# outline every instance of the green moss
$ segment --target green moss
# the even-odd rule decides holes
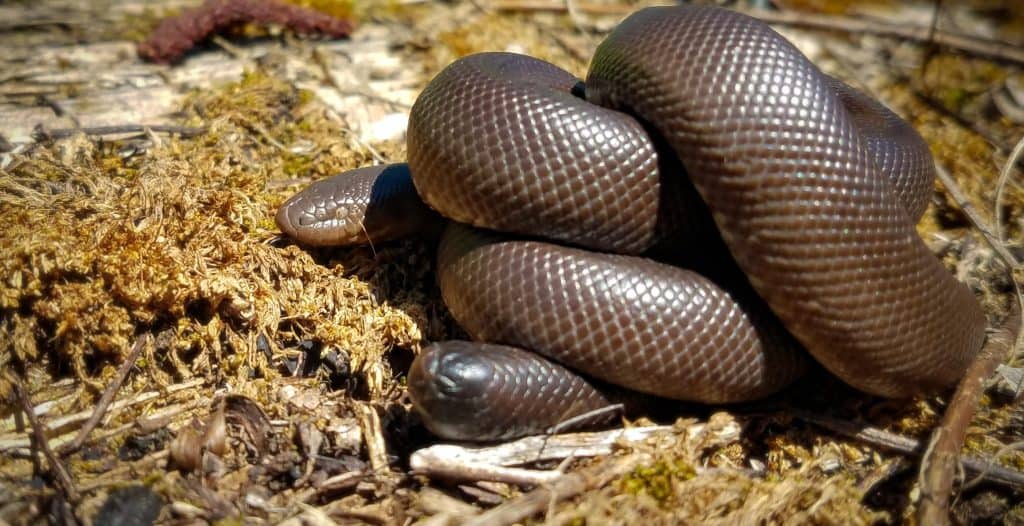
[[[652,497],[663,507],[671,505],[675,498],[674,486],[678,483],[693,479],[696,475],[696,471],[693,466],[681,459],[670,461],[662,461],[650,466],[639,467],[622,479],[622,490],[632,495],[645,494]]]
[[[283,156],[282,173],[286,176],[293,177],[306,174],[310,169],[313,163],[314,159],[308,156],[288,153]]]
[[[954,111],[960,111],[963,106],[969,99],[969,94],[966,90],[959,88],[951,88],[944,91],[941,98],[944,106]]]

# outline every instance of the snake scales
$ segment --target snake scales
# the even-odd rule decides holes
[[[721,8],[685,6],[643,9],[624,20],[597,49],[585,85],[555,66],[519,55],[492,53],[464,57],[441,72],[420,95],[412,109],[408,132],[408,164],[369,168],[317,182],[287,202],[276,217],[283,232],[308,245],[331,245],[389,238],[413,231],[437,212],[453,221],[443,234],[438,253],[438,277],[444,299],[455,318],[474,339],[502,345],[451,342],[431,345],[414,362],[409,379],[414,404],[431,431],[450,438],[495,439],[535,432],[609,403],[592,382],[571,372],[658,396],[714,403],[754,400],[785,387],[804,370],[808,354],[847,384],[876,395],[903,397],[948,387],[961,376],[984,339],[985,317],[971,292],[944,269],[913,228],[925,207],[933,175],[931,157],[923,140],[903,121],[876,102],[823,73],[786,40],[760,21]],[[641,257],[654,247],[692,264],[700,273]],[[530,349],[556,362],[508,346]]]

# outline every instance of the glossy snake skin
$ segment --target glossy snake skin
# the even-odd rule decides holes
[[[474,339],[529,349],[592,378],[662,397],[716,403],[756,399],[785,387],[804,370],[806,353],[848,384],[870,393],[898,398],[948,387],[957,381],[983,341],[985,320],[976,299],[930,253],[914,229],[931,189],[932,161],[924,141],[904,122],[876,102],[822,73],[786,40],[757,19],[713,7],[677,6],[641,10],[623,21],[597,49],[585,85],[554,66],[515,54],[480,54],[461,59],[441,72],[420,95],[411,113],[408,134],[409,164],[375,168],[318,182],[281,208],[277,218],[283,232],[312,245],[339,244],[337,219],[358,207],[371,216],[397,207],[370,202],[368,195],[419,195],[429,207],[454,221],[443,234],[438,255],[438,282],[453,316]],[[533,354],[487,361],[495,347],[475,353],[470,343],[432,345],[416,360],[409,378],[411,396],[426,425],[441,436],[460,439],[495,439],[536,432],[609,403],[589,383]],[[637,256],[655,245],[696,265],[689,270]],[[405,204],[415,217],[429,217],[431,212]],[[465,225],[517,235],[509,237]]]

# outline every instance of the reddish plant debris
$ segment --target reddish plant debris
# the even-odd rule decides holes
[[[240,24],[249,23],[278,24],[300,34],[321,34],[336,38],[348,36],[353,28],[351,21],[339,18],[317,11],[272,0],[207,0],[201,7],[188,10],[177,16],[164,19],[144,42],[138,43],[137,52],[143,58],[153,62],[169,64],[177,61],[194,46],[211,35]]]

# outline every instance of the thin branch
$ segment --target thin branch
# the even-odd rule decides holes
[[[908,455],[920,454],[921,444],[918,440],[891,432],[875,427],[856,423],[828,416],[800,410],[791,410],[790,413],[797,418],[804,421],[824,428],[837,433],[866,443],[875,446]]]
[[[205,127],[193,127],[170,125],[158,125],[127,124],[121,125],[55,129],[50,130],[38,125],[33,132],[33,138],[37,141],[43,141],[67,138],[79,133],[91,136],[113,135],[129,133],[157,132],[162,133],[178,134],[183,137],[194,137],[202,134],[207,131]]]
[[[835,30],[851,33],[871,34],[898,38],[943,46],[998,60],[1024,64],[1024,50],[1008,43],[942,31],[928,26],[918,26],[903,24],[894,24],[875,19],[819,14],[793,10],[777,11],[758,9],[748,9],[746,13],[769,23],[788,25],[816,29]]]
[[[1019,441],[1003,446],[1002,448],[992,455],[992,462],[979,474],[969,481],[964,483],[961,490],[966,490],[974,487],[986,479],[984,478],[992,468],[999,467],[996,463],[1002,456],[1009,452],[1024,449],[1024,442]]]
[[[999,364],[1003,362],[1013,349],[1021,328],[1021,311],[1018,303],[1013,301],[1010,312],[1003,325],[990,335],[978,356],[968,369],[949,404],[940,426],[936,429],[923,459],[920,476],[921,501],[917,515],[919,524],[949,524],[948,504],[962,446],[970,423],[975,413],[978,401],[984,391],[984,385]]]
[[[898,25],[875,19],[819,14],[795,10],[778,11],[761,9],[745,9],[745,13],[770,23],[817,29],[834,30],[850,33],[864,33],[905,39],[923,43],[929,43],[956,49],[993,59],[1024,64],[1024,50],[1007,43],[942,31],[928,26]],[[535,0],[498,0],[491,5],[498,11],[533,11],[566,12],[568,8],[564,1]],[[625,15],[635,10],[634,6],[574,2],[573,8],[579,12],[598,15]]]
[[[1003,223],[1002,202],[1004,191],[1011,175],[1014,171],[1014,167],[1024,154],[1024,138],[1023,136],[1013,149],[1002,169],[997,184],[994,208],[994,215],[997,239],[1003,242],[1006,238],[1006,234]]]
[[[616,445],[643,442],[655,435],[680,432],[677,426],[645,426],[602,431],[533,436],[491,446],[439,444],[415,451],[410,457],[410,466],[414,473],[453,480],[479,481],[484,480],[533,485],[554,480],[561,477],[562,473],[556,470],[533,470],[509,467],[563,459],[574,459],[612,454]],[[741,429],[740,425],[727,425],[713,430],[716,440],[729,441],[738,439]],[[696,423],[686,427],[686,435],[692,439],[707,431],[707,424]]]
[[[387,458],[386,445],[383,435],[381,421],[377,412],[370,404],[358,403],[355,408],[360,425],[371,467],[374,473],[386,472],[389,466]]]
[[[9,375],[8,380],[13,387],[14,393],[30,425],[32,432],[32,440],[46,458],[48,465],[48,469],[55,485],[67,502],[76,502],[81,498],[73,480],[63,464],[51,448],[45,433],[45,429],[37,417],[29,397],[19,379]]]
[[[158,391],[148,391],[134,395],[128,399],[111,402],[107,412],[117,411],[153,400],[158,398],[198,387],[205,384],[207,380],[199,378],[165,387]],[[68,415],[56,416],[46,422],[46,431],[51,432],[79,422],[83,422],[91,416],[94,411],[81,411]],[[16,455],[18,449],[29,448],[30,440],[13,433],[0,434],[0,453],[12,454],[12,449]],[[66,443],[71,440],[70,436],[61,435],[53,439],[50,443]]]
[[[553,482],[562,477],[563,473],[557,470],[541,470],[497,465],[491,462],[467,459],[463,457],[459,446],[441,444],[416,451],[410,459],[410,466],[414,473],[450,480],[483,481],[494,481],[523,486],[530,486]]]
[[[918,88],[916,84],[909,85],[912,91],[919,100],[931,109],[942,115],[951,119],[958,125],[980,137],[993,146],[997,152],[1007,152],[1013,148],[994,131],[991,125],[984,119],[971,119],[950,108],[926,91],[932,89],[922,76],[922,87]]]
[[[921,456],[925,449],[925,445],[921,441],[871,426],[867,426],[809,412],[790,410],[796,418],[859,441],[915,458]],[[978,477],[984,481],[1017,489],[1024,488],[1024,473],[1000,466],[995,463],[997,459],[983,459],[976,457],[963,457],[960,462],[966,474]]]
[[[980,231],[987,242],[1005,263],[1011,268],[1015,268],[1020,265],[1016,258],[998,238],[992,228],[981,216],[948,171],[941,164],[935,163],[936,175],[955,202],[976,228]]]
[[[500,11],[526,11],[535,12],[539,11],[564,13],[571,9],[579,13],[585,13],[593,15],[625,15],[637,10],[634,6],[622,4],[604,4],[574,1],[572,6],[567,5],[565,0],[558,1],[540,0],[499,0],[490,4],[490,8]]]
[[[112,382],[103,393],[92,414],[82,427],[73,441],[57,449],[58,453],[62,456],[72,453],[80,449],[92,431],[99,424],[131,369],[145,347],[151,340],[149,335],[145,334],[137,339],[130,351],[119,368]]]
[[[553,435],[565,432],[574,429],[578,429],[585,426],[586,423],[593,422],[598,418],[610,420],[611,418],[619,416],[623,414],[625,410],[623,403],[612,404],[574,416],[559,423],[549,428],[546,433],[548,435]]]

